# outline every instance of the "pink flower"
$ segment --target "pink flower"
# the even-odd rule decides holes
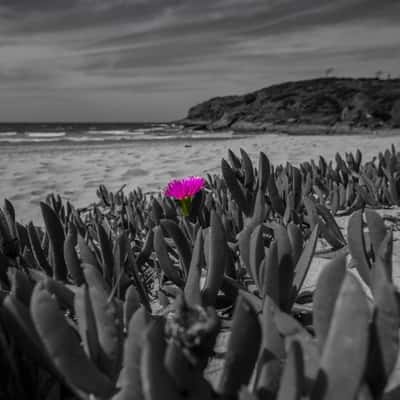
[[[193,198],[195,194],[201,190],[205,185],[205,179],[201,177],[192,176],[188,177],[178,180],[174,179],[169,182],[165,191],[165,195],[179,200],[183,200],[189,198]]]

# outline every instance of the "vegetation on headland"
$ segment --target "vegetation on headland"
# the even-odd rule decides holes
[[[98,203],[80,211],[56,196],[50,196],[40,205],[45,227],[19,224],[12,203],[6,201],[0,212],[0,399],[143,399],[147,400],[196,399],[252,399],[275,398],[279,400],[322,399],[394,399],[399,397],[400,386],[391,378],[399,352],[399,293],[392,280],[392,231],[373,209],[400,205],[400,155],[393,146],[372,160],[363,160],[361,152],[349,153],[329,161],[322,158],[299,165],[272,166],[265,154],[260,153],[257,168],[243,149],[239,156],[229,151],[227,160],[221,162],[222,175],[208,176],[205,189],[198,191],[191,202],[188,216],[183,216],[180,203],[163,195],[147,197],[138,189],[126,194],[121,190],[112,194],[102,185],[98,191]],[[326,262],[315,289],[304,286],[319,242],[324,242]],[[220,331],[227,329],[231,332],[219,371],[209,367],[220,355],[213,351]],[[335,220],[336,215],[350,215],[346,239]]]
[[[268,87],[243,95],[216,97],[190,108],[186,118],[180,122],[187,126],[213,130],[224,129],[231,129],[239,131],[278,131],[292,133],[307,133],[307,129],[311,129],[311,133],[361,133],[366,131],[381,130],[400,128],[400,79],[362,78],[358,79],[329,77],[302,81],[284,83]]]

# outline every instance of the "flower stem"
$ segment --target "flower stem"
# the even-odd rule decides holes
[[[193,200],[189,197],[183,198],[185,199],[180,200],[182,211],[183,216],[188,217],[190,213],[191,205],[191,201]]]

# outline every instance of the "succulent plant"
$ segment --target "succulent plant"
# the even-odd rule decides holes
[[[400,391],[392,379],[399,350],[399,327],[398,290],[393,283],[392,232],[373,208],[399,205],[398,193],[400,156],[393,147],[378,156],[376,160],[364,162],[360,151],[338,155],[331,162],[321,158],[299,165],[272,166],[266,155],[260,152],[257,169],[244,149],[239,156],[230,151],[222,164],[222,176],[208,176],[205,189],[193,197],[190,209],[183,213],[178,203],[161,195],[145,195],[139,188],[125,195],[123,188],[113,194],[102,185],[98,190],[99,203],[79,210],[52,194],[41,204],[44,226],[18,224],[12,204],[7,200],[0,212],[0,368],[4,371],[0,396],[9,399],[163,399],[312,399],[396,398]],[[319,241],[330,248],[331,259],[322,269],[315,288],[304,287]],[[213,373],[211,368],[220,356],[213,348],[229,330],[220,368]],[[334,217],[351,213],[345,237]]]

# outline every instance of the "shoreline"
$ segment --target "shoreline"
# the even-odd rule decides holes
[[[388,127],[376,128],[370,128],[354,126],[350,126],[346,124],[327,125],[317,124],[293,123],[288,123],[256,122],[238,121],[232,124],[228,124],[225,126],[216,126],[214,121],[193,120],[186,119],[175,122],[181,124],[186,128],[190,128],[194,130],[205,130],[209,132],[221,132],[227,130],[231,130],[238,134],[254,133],[255,134],[278,134],[300,136],[335,135],[339,136],[346,135],[360,135],[383,136],[393,136],[400,135],[400,128],[392,128]]]
[[[165,137],[142,139],[128,139],[112,140],[114,139],[100,140],[74,141],[68,140],[50,140],[36,141],[0,142],[1,149],[9,148],[18,149],[25,149],[29,148],[36,149],[41,149],[42,147],[46,147],[54,149],[79,149],[86,148],[95,149],[97,148],[102,149],[111,147],[116,148],[120,147],[124,148],[128,145],[152,145],[160,143],[181,143],[185,144],[207,142],[211,141],[216,142],[232,139],[243,139],[255,135],[262,134],[262,132],[253,132],[253,135],[249,132],[235,132],[232,130],[228,131],[235,133],[231,136],[217,136],[197,137],[187,136],[184,134],[180,136],[170,137]],[[222,134],[227,131],[221,131],[216,134]]]

